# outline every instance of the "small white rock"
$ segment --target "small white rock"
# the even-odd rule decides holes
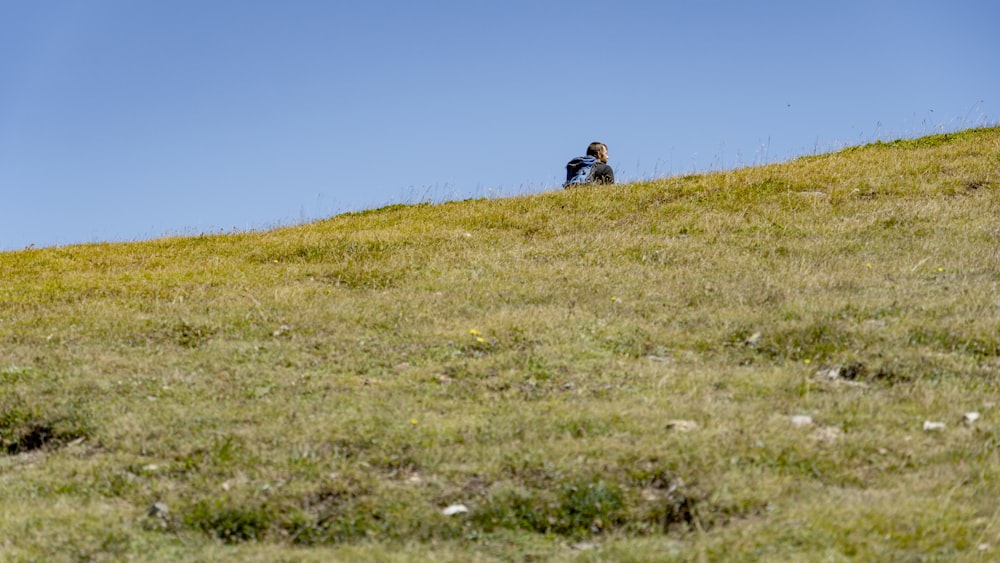
[[[468,509],[465,505],[461,504],[454,504],[449,506],[442,510],[442,514],[446,516],[451,516],[468,513]]]
[[[158,518],[165,518],[169,513],[169,508],[165,503],[161,502],[156,502],[152,504],[148,512],[148,516]]]
[[[675,430],[681,432],[690,432],[695,430],[699,427],[696,422],[688,420],[673,420],[667,421],[666,426],[665,424],[667,430]]]
[[[837,366],[832,368],[818,370],[815,374],[816,378],[825,379],[836,380],[840,378],[840,370]]]
[[[800,427],[805,427],[813,425],[813,420],[811,416],[805,415],[795,415],[790,417],[791,422],[793,426]]]
[[[937,431],[942,431],[946,429],[946,424],[942,422],[930,421],[928,420],[923,423],[923,430],[928,432]]]

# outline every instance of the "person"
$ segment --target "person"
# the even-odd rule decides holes
[[[599,142],[593,142],[587,147],[586,156],[573,158],[566,166],[567,175],[564,189],[589,184],[614,184],[614,171],[608,164],[608,150],[606,144]]]

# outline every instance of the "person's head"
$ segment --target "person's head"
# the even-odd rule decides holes
[[[593,142],[588,146],[586,155],[596,157],[600,161],[606,164],[608,161],[608,150],[606,144],[599,142]]]

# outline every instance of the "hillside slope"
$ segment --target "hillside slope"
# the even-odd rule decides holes
[[[0,558],[23,559],[441,560],[548,559],[972,559],[1000,550],[1000,452],[1000,220],[1000,128],[864,146],[769,166],[516,198],[388,207],[275,231],[0,252]]]

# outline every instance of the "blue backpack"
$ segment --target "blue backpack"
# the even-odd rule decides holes
[[[598,162],[597,157],[589,156],[575,158],[567,167],[567,179],[564,187],[587,184],[590,180],[593,173],[594,165]],[[577,165],[574,171],[571,167]]]

